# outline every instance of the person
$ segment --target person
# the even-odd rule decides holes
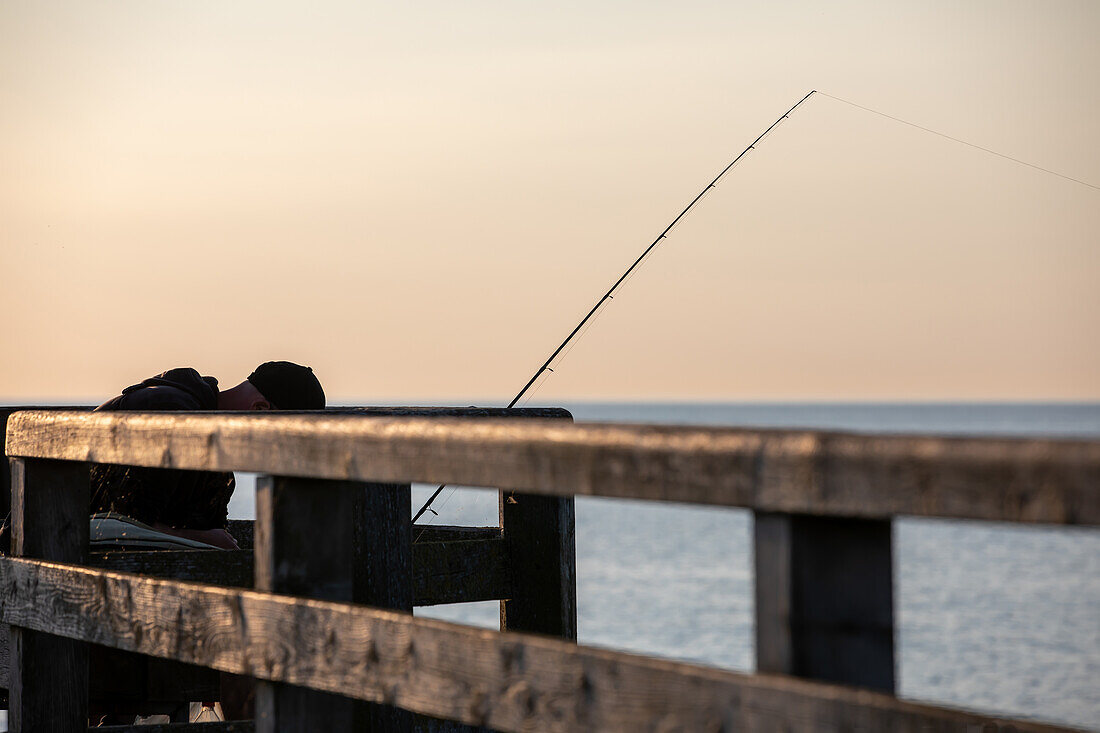
[[[163,533],[225,549],[237,549],[237,544],[228,531],[228,504],[235,487],[233,473],[162,469],[100,464],[92,467],[91,484],[91,511],[93,515],[110,513],[135,520]],[[97,407],[95,411],[191,411],[222,410],[245,411],[272,410],[324,410],[326,399],[323,389],[312,368],[285,361],[271,361],[260,365],[242,382],[227,390],[219,390],[218,379],[201,375],[193,368],[175,368],[126,388],[120,394]]]

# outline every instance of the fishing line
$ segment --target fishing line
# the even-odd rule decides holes
[[[564,352],[553,362],[553,366],[559,368],[565,363],[572,351],[588,332],[600,319],[610,305],[612,298],[601,308],[578,335]],[[629,277],[628,280],[624,282],[624,286],[629,281]],[[544,380],[538,384],[540,385],[546,381]],[[553,370],[548,368],[548,373]]]
[[[534,386],[529,392],[520,405],[522,407],[527,406],[533,398],[548,380],[554,369],[548,369],[546,373],[536,382]]]
[[[511,409],[549,368],[556,358],[582,330],[606,301],[613,299],[614,293],[669,233],[722,178],[770,132],[814,94],[816,90],[811,90],[775,121],[708,183],[687,205],[612,285],[550,355],[506,407]],[[413,517],[413,524],[428,509],[446,486],[442,484]]]
[[[871,113],[917,129],[955,142],[1013,162],[1096,190],[1100,190],[1099,186],[1014,157],[938,131],[880,111],[850,101],[825,92],[818,91],[817,93],[834,100]]]

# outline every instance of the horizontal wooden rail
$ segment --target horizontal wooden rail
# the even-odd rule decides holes
[[[497,526],[424,525],[417,525],[412,528],[412,542],[447,542],[496,539],[502,536],[501,527]],[[239,520],[229,519],[228,529],[241,549],[252,549],[254,542],[254,520]]]
[[[417,606],[509,599],[511,584],[507,566],[506,545],[498,530],[496,538],[462,541],[417,543],[413,545],[413,603]],[[92,552],[89,565],[103,569],[242,588],[253,588],[254,563],[252,550],[222,551],[191,550],[187,551],[122,551]]]
[[[423,542],[413,544],[413,605],[420,606],[506,599],[511,597],[512,586],[505,539],[498,537],[494,539],[451,542]]]
[[[20,412],[8,418],[7,455],[170,468],[253,471],[281,475],[386,482],[419,481],[517,489],[533,493],[665,500],[751,508],[760,511],[877,518],[905,515],[1066,524],[1100,525],[1100,441],[879,436],[822,432],[580,424],[537,420],[366,418],[337,415],[221,415],[213,414]]]
[[[88,642],[330,692],[505,731],[642,730],[739,730],[1044,731],[1065,730],[1024,721],[1005,721],[951,709],[900,701],[888,695],[777,676],[742,674],[585,647],[550,638],[483,630],[366,607],[148,578],[42,561],[4,558],[0,560],[0,612],[5,623]]]
[[[252,588],[254,583],[254,555],[251,549],[228,551],[194,550],[178,551],[93,551],[90,555],[89,566],[103,569],[192,582],[199,582],[231,587]]]

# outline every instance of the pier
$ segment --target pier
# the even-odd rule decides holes
[[[255,679],[255,720],[162,726],[162,730],[243,731],[371,730],[376,731],[776,731],[1040,731],[1063,728],[897,699],[892,523],[899,516],[1086,526],[1100,525],[1100,440],[971,438],[574,423],[567,411],[364,407],[309,413],[94,413],[77,409],[2,409],[10,469],[11,555],[0,559],[0,619],[11,631],[0,635],[0,687],[7,689],[12,731],[83,731],[91,709],[174,710],[187,701],[216,699],[225,674]],[[745,508],[754,512],[757,673],[749,674],[578,645],[573,497],[592,496]],[[258,473],[255,524],[235,522],[241,551],[90,552],[89,463]],[[501,491],[498,527],[412,527],[411,482],[485,487]],[[412,616],[413,607],[484,600],[501,601],[499,632]]]

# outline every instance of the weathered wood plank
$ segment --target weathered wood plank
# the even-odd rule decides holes
[[[86,727],[88,717],[88,644],[24,628],[10,620],[9,729],[15,733],[27,731],[70,731]],[[12,552],[15,556],[81,563],[87,559],[89,536],[90,473],[84,463],[16,459],[11,462],[12,492]]]
[[[498,528],[434,527],[440,531],[426,533],[425,537],[464,538],[457,541],[422,541],[413,545],[413,605],[418,606],[497,600],[511,596],[511,580],[505,543]],[[253,551],[249,550],[227,551],[197,551],[119,551],[91,552],[88,563],[91,567],[163,578],[251,589],[254,579]],[[8,638],[0,636],[0,689],[8,687]]]
[[[9,523],[0,534],[0,554],[10,554],[11,532],[10,520],[11,502],[11,472],[6,457],[0,464],[0,517],[6,518]],[[8,701],[7,694],[10,678],[10,628],[5,624],[0,624],[0,689],[0,703],[6,710]],[[0,407],[0,444],[6,440],[6,429],[8,416],[13,412],[36,408],[16,407]]]
[[[793,515],[756,514],[754,528],[757,670],[778,673],[890,692],[895,691],[892,537],[891,521]]]
[[[0,613],[6,622],[96,643],[343,694],[365,700],[392,703],[417,712],[507,731],[657,730],[964,731],[1052,731],[1061,729],[1027,721],[1006,721],[960,711],[897,700],[890,695],[779,676],[742,674],[585,647],[552,638],[483,630],[366,607],[148,578],[18,558],[0,558]]]
[[[341,406],[327,408],[322,414],[317,411],[284,411],[284,414],[302,415],[325,414],[354,415],[368,417],[380,416],[395,417],[420,417],[427,418],[450,417],[528,419],[571,419],[570,411],[560,408],[510,408],[391,406],[366,406],[354,407]],[[56,406],[9,405],[0,407],[0,450],[5,444],[7,418],[10,414],[23,411],[51,411],[90,412],[95,406]],[[0,516],[6,516],[10,510],[10,473],[5,470],[0,472]],[[243,522],[231,520],[231,532],[242,549],[251,546],[251,520],[247,521],[249,533],[243,539],[232,529]],[[239,414],[225,412],[222,414]]]
[[[526,493],[591,495],[741,506],[762,511],[876,518],[910,515],[1071,524],[1100,525],[1100,441],[867,436],[853,434],[582,424],[535,420],[365,418],[342,415],[210,415],[26,412],[9,417],[7,448],[9,455],[210,470],[239,470],[369,481],[418,481],[478,486],[511,486]]]
[[[468,541],[484,539],[499,539],[502,535],[501,526],[487,526],[483,527],[440,525],[413,525],[412,530],[413,543],[451,542]]]
[[[502,533],[500,526],[487,526],[481,527],[449,525],[432,525],[422,524],[413,526],[411,532],[414,543],[448,542],[500,538]],[[229,532],[236,539],[241,550],[253,548],[254,520],[229,520]]]
[[[573,497],[552,497],[501,491],[499,503],[499,515],[507,548],[510,573],[511,594],[500,602],[500,629],[539,633],[571,640],[577,639],[575,517]]]
[[[355,537],[355,579],[354,600],[359,603],[406,613],[411,617],[413,611],[411,508],[411,486],[407,484],[370,485],[357,496],[354,521]],[[389,733],[410,733],[414,718],[410,712],[393,706],[388,700],[363,706],[358,712],[357,724],[360,729]]]
[[[437,542],[421,542],[413,545],[413,605],[420,606],[493,600],[510,597],[511,591],[505,544],[498,531],[496,538],[461,541]],[[123,551],[91,552],[89,566],[109,570],[235,587],[252,588],[254,576],[252,550],[214,551]]]
[[[509,557],[504,539],[499,536],[493,539],[440,542],[420,542],[412,546],[413,568],[413,606],[421,606],[494,600],[512,597],[511,574],[508,567]]]
[[[261,475],[256,486],[255,587],[260,590],[331,600],[352,601],[356,572],[356,506],[362,486],[357,483]],[[354,730],[357,704],[347,697],[278,682],[262,681],[256,684],[255,718],[260,732],[320,730]],[[310,633],[299,629],[298,634]]]
[[[15,412],[30,410],[45,411],[79,411],[92,409],[79,406],[0,406],[0,450],[5,443],[6,429],[8,416]],[[8,516],[11,508],[11,486],[10,471],[5,460],[0,471],[0,517]],[[0,552],[8,552],[10,548],[6,546],[0,546]]]
[[[95,551],[90,554],[89,565],[98,568],[179,580],[245,588],[252,588],[254,579],[253,551],[249,550],[219,551],[200,550],[180,551]]]

